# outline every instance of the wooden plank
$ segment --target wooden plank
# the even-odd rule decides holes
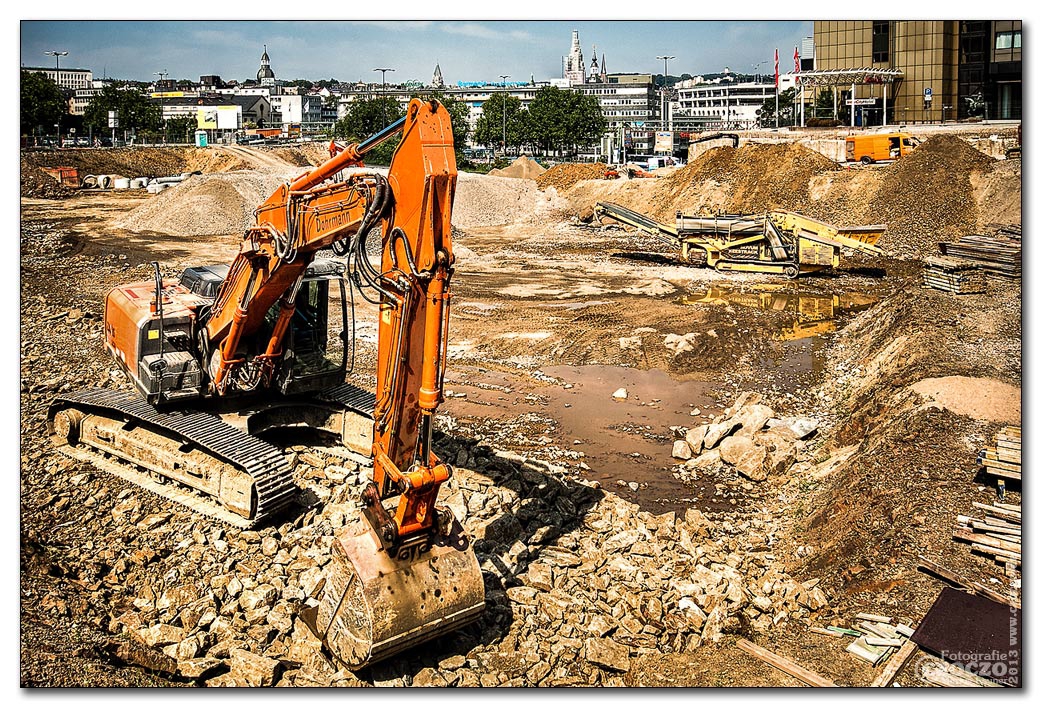
[[[980,595],[996,602],[1020,609],[1022,604],[1011,598],[1005,596],[979,583],[972,583],[971,590]]]
[[[1015,560],[1018,564],[1021,560],[1021,553],[1014,551],[1008,551],[984,544],[978,543],[971,543],[971,549],[985,554],[992,555],[999,559],[1008,559]]]
[[[970,525],[977,531],[998,533],[1001,536],[1021,536],[1021,529],[1008,527],[991,525],[982,521],[971,521]]]
[[[878,647],[870,646],[867,642],[867,637],[861,637],[846,647],[846,651],[858,658],[874,666],[883,661],[891,650],[889,647]]]
[[[743,638],[739,638],[737,642],[738,648],[758,658],[762,661],[812,687],[838,687],[834,682],[802,667],[788,659],[755,644]]]
[[[977,457],[977,463],[981,465],[1006,471],[1019,473],[1023,470],[1020,462],[1005,462],[1000,460],[995,457],[990,457],[986,455],[982,455]]]
[[[871,684],[871,687],[889,687],[893,682],[897,675],[908,663],[915,654],[918,649],[917,644],[907,640],[894,656],[887,662],[882,671]]]
[[[926,570],[930,573],[958,588],[964,588],[969,587],[969,583],[958,577],[953,571],[925,558],[921,555],[919,558],[919,567]]]
[[[868,613],[859,613],[855,616],[857,620],[863,620],[871,622],[880,622],[888,624],[892,622],[892,617]]]
[[[944,687],[1000,687],[1000,685],[971,673],[951,664],[937,662],[925,667],[922,672],[922,678],[933,685]]]
[[[1018,553],[1020,552],[1020,545],[1005,541],[993,538],[985,534],[976,534],[963,529],[957,529],[953,535],[956,539],[968,541],[972,543],[988,546],[1004,551]]]
[[[1017,522],[1021,522],[1021,515],[1020,511],[1014,511],[1010,509],[1005,509],[995,506],[985,504],[978,502],[973,502],[974,507],[988,512],[997,517]]]
[[[996,527],[1012,529],[1020,529],[1022,528],[1021,524],[986,515],[983,522]]]
[[[895,639],[879,637],[866,637],[865,640],[868,645],[876,647],[900,647],[904,644],[904,640],[900,638]]]
[[[1018,481],[1022,481],[1022,473],[1018,471],[1011,471],[1001,468],[992,467],[988,466],[984,466],[983,469],[986,473],[998,478]]]

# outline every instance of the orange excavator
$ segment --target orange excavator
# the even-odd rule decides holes
[[[117,287],[106,296],[105,344],[135,384],[137,392],[101,388],[64,394],[50,404],[47,427],[61,450],[210,516],[244,528],[264,523],[293,507],[297,491],[285,453],[259,435],[274,430],[317,430],[337,436],[344,445],[369,459],[373,478],[361,495],[360,511],[337,535],[319,601],[303,618],[341,664],[357,669],[473,621],[484,608],[484,586],[477,559],[459,523],[436,499],[453,470],[432,451],[433,417],[442,399],[452,271],[451,214],[457,175],[449,114],[438,102],[413,99],[404,117],[360,144],[330,143],[331,159],[276,190],[258,209],[231,265],[188,268],[178,281],[156,279]],[[377,386],[374,394],[345,381],[348,358],[353,360],[354,292],[379,305]],[[401,138],[386,175],[364,168],[364,155],[400,132]],[[366,250],[369,241],[381,244],[380,263],[375,267]],[[340,259],[316,258],[321,249],[331,249]]]

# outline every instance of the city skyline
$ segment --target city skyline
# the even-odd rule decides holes
[[[589,72],[595,44],[598,60],[604,54],[610,72],[661,73],[663,66],[656,56],[670,54],[670,75],[718,73],[727,68],[736,73],[772,73],[774,48],[780,49],[782,73],[790,70],[792,49],[813,32],[812,21],[404,21],[159,21],[46,21],[21,22],[20,65],[46,68],[54,58],[44,53],[56,49],[70,52],[61,58],[61,67],[90,69],[94,76],[152,82],[162,71],[167,78],[197,80],[204,75],[215,74],[240,81],[255,78],[265,44],[278,80],[380,81],[372,67],[394,67],[397,71],[388,74],[388,84],[410,81],[430,82],[436,64],[440,64],[447,86],[462,81],[497,81],[506,73],[512,81],[545,80],[562,76],[562,59],[568,52],[572,30],[578,30],[585,63]]]

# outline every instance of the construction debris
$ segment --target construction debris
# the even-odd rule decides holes
[[[978,294],[986,291],[986,278],[984,273],[977,264],[962,259],[940,256],[931,256],[924,259],[925,266],[923,272],[924,285],[939,290],[960,294]]]
[[[989,235],[975,234],[966,235],[956,242],[941,242],[939,245],[942,255],[964,260],[968,263],[977,265],[988,274],[1005,278],[1020,278],[1022,267],[1020,226],[1006,226]]]
[[[1021,428],[1017,426],[1010,426],[1003,429],[996,437],[995,446],[983,448],[978,454],[977,463],[982,466],[984,472],[999,478],[1021,481]]]
[[[974,506],[989,513],[982,519],[961,515],[957,517],[959,527],[953,535],[955,539],[970,542],[972,550],[993,557],[999,564],[1013,563],[1015,567],[1021,567],[1022,552],[1021,547],[1021,516],[1020,507],[1004,504],[988,505],[974,502]]]

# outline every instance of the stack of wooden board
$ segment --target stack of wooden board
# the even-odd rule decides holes
[[[997,503],[993,505],[974,502],[974,507],[984,512],[983,518],[977,518],[961,515],[957,516],[958,526],[953,538],[970,543],[973,550],[991,557],[998,563],[1004,565],[1008,563],[1019,568],[1022,562],[1021,537],[1022,539],[1021,506]]]
[[[996,437],[996,443],[994,447],[986,447],[978,453],[977,463],[982,466],[985,472],[1001,479],[1021,480],[1021,428],[1017,426],[1010,426],[1003,429]]]
[[[924,285],[935,289],[958,294],[974,294],[986,292],[986,279],[984,273],[977,264],[965,260],[942,256],[932,256],[924,259],[925,266],[923,272]]]
[[[965,260],[977,264],[990,275],[1008,278],[1021,278],[1021,243],[1020,236],[1005,227],[990,235],[972,234],[963,237],[956,243],[944,242],[939,244],[942,255]]]
[[[840,637],[851,637],[855,640],[846,647],[846,651],[863,661],[876,667],[901,647],[915,630],[906,624],[894,624],[892,617],[860,612],[850,628],[831,625],[825,628],[812,627],[811,632]]]

